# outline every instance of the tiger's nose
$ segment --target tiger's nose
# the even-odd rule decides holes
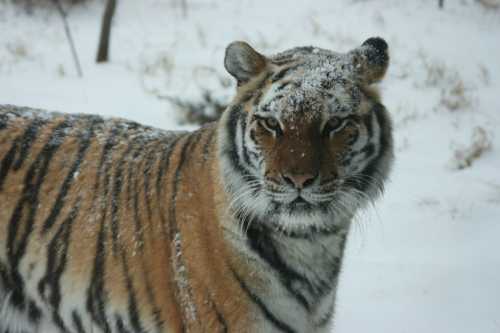
[[[316,177],[315,175],[308,173],[301,174],[285,173],[286,174],[282,174],[282,177],[285,181],[287,183],[292,186],[293,186],[298,189],[302,189],[312,184],[314,181]]]

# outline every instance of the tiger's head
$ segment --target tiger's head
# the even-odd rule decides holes
[[[290,233],[326,232],[346,226],[357,210],[377,197],[382,190],[392,162],[392,139],[390,119],[376,92],[370,88],[371,84],[382,79],[387,69],[389,60],[387,43],[381,38],[369,38],[360,47],[343,54],[313,47],[298,47],[267,58],[244,42],[233,42],[226,49],[225,68],[237,81],[237,95],[222,117],[219,133],[219,153],[222,159],[223,181],[230,196],[232,211],[240,218]]]

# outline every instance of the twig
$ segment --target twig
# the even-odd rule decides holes
[[[81,67],[74,43],[69,26],[67,20],[67,15],[62,6],[59,0],[53,0],[53,1],[57,8],[59,12],[62,19],[66,35],[67,38],[70,45],[70,47],[74,61],[77,72],[79,77],[82,77],[83,75]]]

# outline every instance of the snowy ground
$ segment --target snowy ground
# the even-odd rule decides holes
[[[392,113],[395,126],[396,162],[386,196],[372,209],[361,214],[352,231],[340,286],[336,326],[338,333],[367,332],[483,332],[500,332],[500,136],[497,131],[500,123],[500,10],[485,9],[473,0],[446,0],[444,10],[437,10],[437,1],[357,0],[300,2],[296,1],[259,1],[187,0],[188,9],[185,17],[177,0],[120,1],[112,35],[111,64],[94,65],[101,5],[94,3],[70,9],[69,17],[83,68],[83,79],[76,76],[60,19],[56,14],[41,10],[29,15],[0,0],[0,102],[73,112],[97,113],[128,118],[167,129],[179,127],[175,110],[161,96],[176,96],[196,100],[204,88],[222,97],[230,96],[233,87],[222,66],[224,48],[231,40],[244,39],[266,54],[299,45],[314,45],[345,52],[371,36],[382,35],[390,44],[392,61],[386,80],[380,86],[385,104]],[[467,155],[471,147],[486,150],[468,167],[458,170],[456,155]]]

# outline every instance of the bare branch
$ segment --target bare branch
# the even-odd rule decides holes
[[[108,0],[106,4],[105,10],[103,14],[101,28],[98,50],[96,61],[98,63],[103,62],[107,62],[108,60],[110,37],[112,18],[113,18],[116,6],[116,0]]]
[[[59,12],[62,19],[65,31],[66,36],[68,40],[72,54],[76,69],[79,77],[82,77],[83,75],[81,67],[78,56],[72,36],[67,20],[67,15],[62,6],[59,0],[53,0],[53,1]]]

